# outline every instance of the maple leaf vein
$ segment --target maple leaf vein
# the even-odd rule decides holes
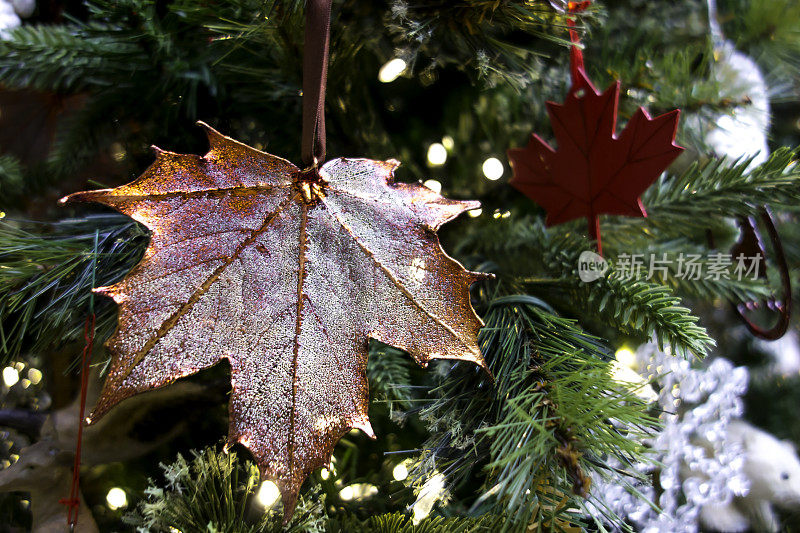
[[[298,379],[297,375],[303,309],[305,300],[303,290],[306,273],[305,267],[306,259],[308,206],[301,200],[301,215],[299,236],[300,244],[298,254],[298,274],[296,319],[292,366],[292,396],[289,427],[289,440],[287,444],[289,459],[288,467],[290,474],[294,475],[294,448],[295,420]]]
[[[272,223],[292,201],[298,199],[298,194],[284,199],[274,211],[266,216],[264,221],[260,227],[253,231],[251,235],[241,243],[233,253],[218,267],[212,273],[195,291],[186,302],[182,305],[169,317],[163,322],[154,336],[150,338],[140,350],[135,354],[131,363],[125,371],[121,381],[127,378],[135,367],[140,363],[149,352],[177,323],[200,299],[219,278],[224,272],[240,255],[250,245],[262,234],[267,230]]]
[[[130,194],[110,195],[114,200],[133,201],[142,199],[151,200],[158,200],[174,198],[186,199],[201,195],[205,195],[219,197],[230,194],[237,195],[248,195],[256,193],[280,189],[288,190],[290,186],[286,186],[263,184],[252,186],[236,186],[221,188],[198,189],[186,191],[149,192],[140,194]]]
[[[392,273],[386,266],[382,264],[371,250],[357,237],[355,233],[345,221],[341,220],[337,214],[332,210],[328,209],[333,217],[346,231],[367,257],[369,257],[384,274],[415,307],[419,308],[422,312],[433,320],[448,332],[464,346],[469,349],[469,346],[459,337],[453,329],[440,318],[432,313],[417,301],[415,297],[405,287]]]

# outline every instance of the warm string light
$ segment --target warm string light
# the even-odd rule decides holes
[[[339,497],[344,501],[363,500],[372,497],[378,493],[378,488],[374,485],[367,483],[356,483],[344,487],[339,493]]]
[[[429,179],[424,182],[423,185],[428,188],[437,193],[441,193],[442,189],[442,184],[438,181],[433,179]]]
[[[405,61],[400,58],[394,58],[383,65],[379,71],[378,78],[381,83],[389,83],[395,80],[405,72],[407,66]]]
[[[33,385],[37,385],[41,380],[43,376],[42,372],[39,370],[34,368],[30,368],[27,373],[28,378]]]
[[[268,509],[273,507],[280,499],[280,492],[277,486],[273,481],[265,480],[259,488],[256,498],[260,505]]]
[[[427,153],[427,157],[428,163],[432,166],[441,166],[446,162],[447,158],[447,150],[443,144],[439,143],[432,143],[428,148]]]
[[[627,346],[621,346],[615,353],[615,360],[611,362],[611,377],[616,381],[620,383],[626,383],[635,387],[631,391],[638,397],[648,402],[654,402],[658,400],[658,395],[648,381],[637,372],[638,365],[635,352]]]
[[[495,181],[499,179],[503,176],[504,172],[504,167],[502,162],[498,158],[494,157],[489,157],[483,162],[482,169],[484,175],[488,180]]]
[[[118,487],[114,487],[109,490],[106,496],[106,500],[109,508],[113,510],[120,509],[126,507],[128,503],[127,498],[126,492],[122,489]]]
[[[425,482],[418,496],[417,501],[412,505],[413,513],[412,521],[416,525],[429,516],[435,503],[445,497],[445,478],[443,474],[437,473]]]
[[[331,478],[331,477],[335,477],[337,473],[335,465],[336,461],[336,457],[332,457],[330,463],[328,467],[323,467],[320,471],[320,476],[322,480],[327,480]],[[340,480],[337,480],[337,483],[340,483]]]
[[[122,162],[127,156],[127,153],[124,147],[121,143],[113,143],[110,147],[110,152],[113,159],[118,162]]]
[[[19,371],[14,367],[10,366],[4,368],[2,374],[3,380],[6,386],[10,388],[19,382],[20,378]]]
[[[636,363],[636,358],[635,354],[629,347],[623,346],[616,351],[615,356],[616,360],[618,361],[623,365],[630,368],[634,368]]]
[[[407,465],[408,461],[404,461],[394,466],[392,473],[394,480],[398,481],[402,481],[408,478],[409,473]]]

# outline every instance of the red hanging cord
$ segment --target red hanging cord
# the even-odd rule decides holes
[[[79,424],[70,495],[68,499],[63,499],[59,502],[68,506],[68,514],[67,523],[72,531],[76,528],[80,503],[79,492],[79,487],[81,452],[86,400],[88,385],[89,369],[94,338],[95,324],[95,313],[90,313],[85,321],[84,332],[85,344],[82,355],[80,405]]]
[[[90,367],[95,331],[94,295],[90,292],[89,301],[89,312],[84,325],[84,337],[85,341],[81,361],[81,381],[80,402],[78,424],[78,430],[70,494],[69,499],[61,499],[60,503],[68,506],[67,524],[71,532],[76,530],[80,503],[80,472],[82,437],[85,417],[85,413]],[[97,230],[94,237],[94,249],[91,284],[93,289],[95,284],[96,262],[99,234]]]
[[[572,81],[573,86],[577,86],[580,82],[580,77],[577,72],[584,70],[584,64],[582,50],[580,46],[580,37],[578,33],[575,29],[575,19],[570,15],[581,12],[588,8],[591,4],[591,0],[583,0],[585,1],[574,2],[570,1],[567,6],[568,10],[567,24],[569,29],[570,40],[574,46],[571,47],[570,56],[571,63],[570,65]]]

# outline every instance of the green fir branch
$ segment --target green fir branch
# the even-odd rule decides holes
[[[725,35],[736,43],[738,48],[755,57],[769,73],[774,82],[770,85],[780,87],[781,83],[788,80],[794,85],[792,90],[782,90],[781,99],[796,99],[800,91],[800,77],[798,73],[800,50],[800,4],[792,0],[718,0],[719,18]]]
[[[667,344],[674,353],[686,356],[690,354],[703,358],[715,343],[703,327],[697,325],[698,320],[673,292],[669,287],[658,283],[640,280],[631,281],[609,276],[591,283],[573,282],[567,290],[571,293],[570,300],[576,308],[580,308],[580,316],[591,316],[592,312],[600,316],[610,318],[613,323],[622,333],[644,339],[654,337],[662,349]]]
[[[631,246],[645,247],[656,241],[661,242],[685,238],[705,238],[705,230],[726,231],[730,218],[738,216],[758,216],[762,207],[769,207],[776,211],[795,211],[800,199],[800,170],[796,165],[799,149],[779,148],[762,164],[752,169],[752,158],[731,161],[725,158],[709,159],[692,165],[679,176],[665,174],[643,194],[642,200],[647,209],[647,218],[604,217],[602,226],[606,244],[621,249]]]
[[[491,533],[499,530],[502,526],[504,517],[489,515],[476,518],[466,517],[432,517],[416,523],[408,515],[399,513],[372,516],[365,520],[360,520],[354,517],[331,521],[327,526],[327,533],[348,533],[357,531],[361,533]]]
[[[494,300],[485,318],[486,326],[480,334],[481,350],[495,378],[493,384],[482,374],[458,365],[442,376],[440,384],[431,391],[431,403],[420,410],[419,415],[428,425],[431,435],[417,464],[418,484],[438,471],[445,474],[456,490],[463,480],[483,478],[483,493],[473,505],[473,510],[507,515],[509,520],[505,528],[514,530],[535,523],[564,527],[579,520],[570,510],[575,507],[574,498],[588,494],[588,476],[603,465],[603,457],[614,457],[626,464],[644,459],[642,440],[656,424],[656,419],[647,414],[643,402],[635,397],[631,388],[615,382],[611,376],[608,348],[597,339],[581,331],[573,321],[558,317],[545,303],[531,296],[511,296]]]
[[[26,25],[10,30],[4,39],[0,40],[0,82],[10,87],[66,92],[77,92],[92,86],[109,87],[131,76],[135,71],[147,71],[152,66],[145,61],[141,52],[133,43],[113,37],[115,28],[97,24],[82,26],[44,26]]]
[[[432,78],[435,70],[446,65],[453,65],[477,73],[480,78],[492,85],[502,81],[521,88],[540,76],[543,68],[541,58],[551,48],[559,53],[558,47],[569,47],[570,43],[566,30],[567,20],[564,10],[555,9],[555,3],[540,0],[529,1],[509,0],[469,0],[455,3],[444,0],[429,0],[422,2],[410,2],[394,0],[390,8],[387,24],[396,37],[398,47],[407,51],[409,60],[422,77]],[[595,19],[596,8],[573,15],[581,29],[585,21]]]
[[[651,227],[657,227],[661,232],[704,229],[708,227],[711,219],[756,214],[761,206],[768,206],[783,210],[794,209],[800,200],[800,170],[795,166],[799,149],[779,148],[762,164],[750,170],[752,159],[737,160],[732,162],[722,158],[694,164],[681,175],[676,177],[664,176],[643,195],[643,202],[648,208],[648,217],[644,219],[620,219],[629,224],[643,223]]]
[[[235,451],[220,452],[209,447],[199,452],[193,452],[194,458],[189,462],[179,454],[176,461],[168,465],[161,465],[165,482],[162,486],[151,479],[144,498],[132,513],[127,514],[124,522],[148,531],[169,533],[176,530],[186,532],[212,531],[222,533],[324,533],[325,529],[325,498],[317,488],[300,495],[294,514],[287,524],[283,525],[283,513],[274,508],[264,511],[255,501],[254,494],[259,485],[258,468],[250,461],[241,461]]]
[[[599,330],[611,326],[624,335],[633,335],[645,339],[655,336],[661,346],[668,345],[677,353],[705,356],[714,343],[703,328],[697,325],[698,320],[673,292],[671,288],[660,283],[641,280],[630,282],[609,275],[589,283],[582,282],[578,274],[578,260],[581,252],[593,249],[588,240],[564,228],[546,229],[540,220],[523,219],[509,222],[501,220],[473,230],[461,243],[460,251],[505,261],[499,265],[500,273],[508,275],[507,290],[521,290],[546,295],[549,302],[577,317],[587,326],[595,326]],[[521,256],[527,257],[528,261],[520,262],[515,259]]]
[[[374,515],[364,519],[342,511],[330,517],[325,508],[325,496],[317,485],[301,493],[294,515],[286,525],[282,524],[283,514],[279,504],[265,510],[254,498],[259,485],[258,468],[250,460],[242,461],[235,450],[220,452],[208,447],[199,452],[193,452],[193,459],[189,462],[179,453],[174,463],[160,465],[163,472],[163,481],[157,482],[151,479],[142,499],[133,511],[124,517],[126,523],[141,530],[156,532],[191,531],[214,531],[222,533],[342,533],[356,531],[375,533],[473,533],[498,531],[505,517],[494,515],[478,517],[432,517],[416,521],[406,514],[398,513]]]
[[[43,181],[52,184],[68,178],[92,162],[98,153],[106,153],[114,140],[119,138],[119,124],[107,120],[121,104],[113,95],[105,94],[94,99],[91,105],[79,108],[66,116],[59,122],[46,162],[46,175],[42,176],[38,183],[30,184],[25,191],[29,194],[35,193],[37,188],[41,188]]]
[[[5,221],[0,222],[0,359],[5,361],[25,350],[36,352],[57,347],[80,338],[88,310],[93,278],[97,286],[108,285],[120,279],[140,258],[149,235],[140,225],[121,215],[99,215],[78,219],[66,220],[53,224],[22,225]],[[109,300],[101,299],[97,311],[97,337],[101,338],[109,335],[116,322],[114,307]],[[98,247],[94,249],[95,231],[100,233]]]
[[[405,352],[376,341],[370,341],[370,352],[367,365],[367,374],[369,381],[371,395],[380,401],[387,401],[393,407],[400,407],[405,409],[412,397],[410,393],[411,381],[411,369],[412,361]]]
[[[17,158],[9,155],[0,155],[0,207],[6,206],[10,205],[12,199],[18,196],[24,188],[24,180],[22,164]]]

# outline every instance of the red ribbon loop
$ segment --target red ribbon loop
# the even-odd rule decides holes
[[[77,525],[80,500],[79,496],[80,486],[80,471],[82,440],[87,392],[92,350],[93,346],[95,329],[95,313],[90,313],[85,321],[84,332],[85,343],[82,355],[81,372],[80,409],[78,431],[70,494],[69,498],[59,500],[59,503],[66,505],[68,509],[67,523],[71,531],[74,531]]]
[[[572,81],[573,87],[582,81],[577,72],[584,70],[584,63],[582,51],[580,47],[580,37],[575,29],[575,21],[571,14],[582,12],[591,5],[591,0],[583,0],[585,1],[574,2],[570,1],[567,6],[568,10],[567,24],[569,29],[570,40],[573,45],[570,52],[570,64]]]

